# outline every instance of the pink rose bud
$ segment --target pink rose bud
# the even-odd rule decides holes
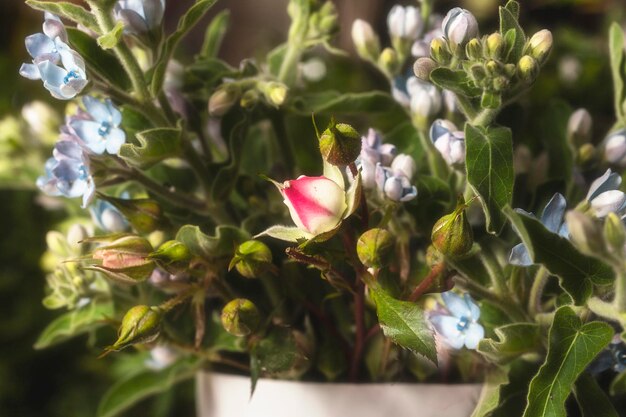
[[[291,217],[298,228],[315,235],[327,232],[335,228],[340,223],[343,214],[347,208],[345,192],[341,186],[324,176],[315,177],[301,176],[294,180],[285,181],[282,185],[277,184],[284,198],[284,202],[289,209]]]

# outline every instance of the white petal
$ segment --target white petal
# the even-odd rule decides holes
[[[441,294],[441,296],[445,304],[448,309],[455,317],[460,318],[466,316],[470,316],[471,312],[468,307],[467,304],[463,298],[452,291],[448,291]]]
[[[476,323],[471,323],[465,333],[465,346],[469,349],[476,349],[480,340],[484,338],[484,328],[480,324]]]

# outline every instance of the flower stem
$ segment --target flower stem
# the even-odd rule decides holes
[[[491,250],[486,248],[481,248],[480,254],[480,258],[488,273],[495,291],[500,296],[507,297],[509,294],[508,288],[504,279],[504,273],[500,265]]]
[[[412,292],[408,299],[409,301],[414,302],[426,292],[431,286],[434,281],[445,269],[445,264],[442,262],[433,266],[429,273],[419,284]]]
[[[616,268],[616,273],[615,294],[613,302],[617,311],[621,314],[626,313],[626,271],[622,268],[618,269]]]
[[[530,313],[534,315],[538,314],[542,312],[541,301],[543,291],[547,283],[550,274],[547,269],[542,265],[538,270],[535,276],[530,292],[528,303],[528,309]]]
[[[473,118],[470,123],[474,126],[480,126],[485,127],[489,125],[494,121],[496,117],[499,112],[499,109],[484,109]]]

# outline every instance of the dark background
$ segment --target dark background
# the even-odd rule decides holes
[[[44,277],[39,268],[39,259],[45,247],[44,236],[61,219],[59,214],[45,211],[36,202],[37,191],[10,188],[0,190],[0,417],[78,417],[95,415],[98,400],[117,374],[123,373],[124,369],[112,369],[110,359],[96,359],[98,352],[87,347],[86,338],[81,338],[44,351],[34,351],[32,346],[39,333],[58,313],[44,309],[41,303],[44,289]],[[544,26],[554,31],[557,49],[533,91],[526,100],[540,113],[542,104],[556,96],[564,97],[575,107],[585,106],[591,110],[596,120],[595,129],[601,136],[613,119],[610,77],[604,37],[609,20],[623,21],[625,7],[622,1],[580,0],[522,0],[522,21],[530,31]],[[19,65],[28,59],[23,42],[24,37],[41,30],[42,15],[24,6],[23,0],[0,0],[0,119],[8,114],[18,115],[22,105],[36,99],[46,100],[62,112],[63,103],[53,101],[40,84],[18,77]],[[224,59],[235,65],[244,57],[259,57],[284,39],[288,24],[285,0],[221,0],[213,10],[213,14],[226,7],[231,9],[231,26],[221,53]],[[350,26],[355,17],[369,20],[380,34],[385,33],[385,19],[387,11],[396,2],[380,0],[336,0],[343,24],[338,40],[338,46],[351,50]],[[193,416],[193,384],[189,382],[181,385],[167,395],[160,396],[157,402],[150,400],[129,412],[127,416]],[[495,29],[498,0],[468,0],[459,2],[441,1],[436,6],[441,12],[454,5],[461,5],[474,11],[484,23],[483,28]],[[204,28],[203,23],[184,43],[178,56],[183,63],[188,62],[201,41]],[[192,0],[167,0],[166,26],[171,30],[182,10],[191,4]],[[574,57],[580,64],[580,74],[576,79],[567,81],[559,74],[563,71],[564,57]]]

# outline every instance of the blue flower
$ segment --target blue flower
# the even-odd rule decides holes
[[[122,232],[128,229],[129,223],[118,209],[108,202],[103,200],[97,200],[90,208],[90,213],[93,221],[97,227],[106,232],[113,233]],[[122,198],[126,198],[123,194]]]
[[[545,207],[540,220],[546,229],[565,238],[569,236],[567,226],[564,222],[564,215],[567,204],[564,196],[559,193],[555,193]],[[529,266],[535,263],[530,257],[527,247],[521,243],[512,248],[509,258],[509,263],[520,266]],[[516,211],[527,215],[533,215],[517,208]]]
[[[43,27],[43,32],[28,36],[25,40],[27,50],[33,59],[31,64],[23,64],[20,70],[20,75],[33,80],[41,79],[44,83],[44,87],[50,91],[53,97],[63,100],[74,98],[87,84],[85,66],[83,59],[67,45],[67,35],[60,18],[46,12]]]
[[[399,172],[394,172],[391,168],[385,167],[378,163],[376,166],[375,179],[376,185],[382,196],[390,200],[398,202],[406,202],[414,199],[417,195],[417,191],[416,187],[412,185],[408,177]]]
[[[125,143],[126,137],[124,131],[119,128],[122,119],[122,115],[113,105],[109,98],[103,102],[91,96],[84,96],[83,101],[88,118],[83,114],[69,120],[69,125],[77,137],[81,139],[90,151],[97,154],[102,154],[106,151],[110,154],[117,154],[120,149],[121,145]]]
[[[369,128],[367,136],[361,137],[362,145],[360,154],[355,162],[361,173],[363,185],[366,189],[372,189],[376,187],[375,175],[377,162],[388,167],[392,163],[397,153],[396,147],[392,144],[383,144],[382,139],[376,130]],[[347,169],[348,174],[351,175],[349,169]]]
[[[447,120],[441,119],[437,119],[432,124],[429,132],[431,141],[442,156],[448,165],[452,166],[457,165],[463,165],[465,162],[465,136],[463,131],[459,131],[453,123]]]
[[[135,34],[142,34],[147,32],[161,24],[164,14],[165,4],[165,0],[120,0],[115,4],[114,11],[116,19],[123,21],[127,32]]]
[[[82,207],[86,208],[92,200],[95,193],[95,184],[90,172],[89,161],[80,145],[73,141],[67,140],[60,140],[55,146],[53,153],[53,157],[48,160],[45,165],[45,174],[37,179],[37,186],[45,193],[52,196],[58,196],[62,195],[71,198],[82,197]]]
[[[466,293],[462,297],[451,291],[440,294],[443,300],[447,311],[443,312],[434,312],[430,314],[430,321],[439,335],[442,336],[444,342],[453,349],[459,349],[464,346],[470,349],[476,349],[480,340],[484,337],[484,329],[477,321],[480,316],[480,309],[474,302],[470,295]]]
[[[596,216],[601,218],[612,212],[620,214],[626,207],[626,194],[619,190],[622,179],[618,173],[613,173],[609,168],[602,176],[593,181],[587,194],[586,199],[590,204]]]

